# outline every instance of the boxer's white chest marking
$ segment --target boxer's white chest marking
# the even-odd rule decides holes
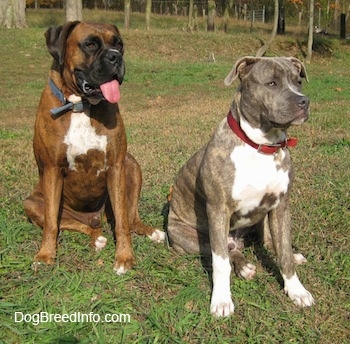
[[[289,175],[287,171],[280,168],[280,163],[285,156],[284,150],[276,154],[282,154],[277,161],[274,155],[268,155],[262,154],[246,144],[234,148],[230,156],[231,160],[234,164],[235,170],[235,176],[232,188],[232,198],[238,202],[237,210],[243,217],[260,205],[263,198],[266,194],[272,194],[276,196],[277,200],[273,206],[269,210],[278,205],[278,198],[281,193],[287,192],[289,183]],[[249,219],[243,218],[241,224],[236,224],[237,228],[241,225],[249,225]]]
[[[71,120],[69,129],[64,139],[64,142],[67,146],[67,160],[69,164],[69,168],[76,171],[75,160],[77,156],[87,153],[89,149],[94,149],[99,151],[106,152],[107,142],[107,135],[97,135],[95,128],[91,124],[90,118],[86,114],[82,112],[83,113],[71,113]]]

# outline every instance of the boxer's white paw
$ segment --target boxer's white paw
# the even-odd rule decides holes
[[[99,236],[95,241],[95,249],[97,252],[101,250],[105,247],[107,243],[107,239],[105,237],[101,236]]]
[[[153,242],[158,243],[163,243],[165,240],[165,232],[160,230],[156,229],[152,234],[148,236]]]
[[[307,263],[307,259],[301,254],[299,253],[295,253],[297,254],[293,254],[293,259],[295,264],[300,265]]]
[[[252,279],[255,275],[256,271],[256,267],[253,264],[249,263],[243,267],[240,272],[240,274],[243,278],[248,280]]]
[[[31,266],[31,269],[36,272],[37,272],[40,267],[40,266],[42,263],[38,261],[34,261]]]
[[[285,286],[284,288],[285,292],[293,302],[296,305],[302,307],[310,307],[313,303],[314,305],[314,300],[310,292],[306,290],[299,280],[299,279],[295,273],[290,279],[289,279],[284,276],[283,275]]]
[[[227,298],[221,297],[217,299],[215,301],[213,296],[212,299],[210,307],[210,311],[212,315],[219,317],[225,317],[230,315],[235,312],[234,311],[234,305],[230,296]]]
[[[116,274],[120,276],[120,275],[124,275],[127,271],[126,267],[123,265],[118,266],[120,267],[114,267],[113,269],[116,273]]]

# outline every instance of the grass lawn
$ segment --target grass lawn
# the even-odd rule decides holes
[[[112,235],[107,229],[104,235],[109,239],[106,248],[97,254],[89,247],[89,237],[65,231],[59,235],[57,261],[53,266],[44,266],[36,273],[30,268],[41,241],[41,230],[28,223],[21,204],[37,182],[37,172],[32,149],[33,123],[42,88],[46,82],[51,59],[46,49],[43,34],[47,26],[62,23],[63,18],[52,12],[28,13],[29,28],[22,30],[0,30],[0,57],[0,277],[0,343],[283,343],[348,343],[350,339],[349,237],[350,217],[350,70],[350,44],[331,37],[317,38],[312,62],[307,68],[310,82],[304,85],[304,93],[311,98],[311,116],[306,124],[291,129],[290,133],[299,138],[299,144],[292,151],[296,174],[292,195],[293,239],[296,250],[307,256],[308,264],[298,267],[299,278],[315,298],[316,305],[309,309],[299,309],[284,295],[280,277],[273,265],[266,269],[268,257],[262,255],[259,246],[248,247],[244,253],[257,267],[257,275],[253,281],[243,281],[232,275],[232,291],[236,312],[231,318],[215,319],[209,313],[211,288],[210,277],[204,272],[199,257],[178,255],[165,245],[155,245],[146,238],[133,236],[133,245],[138,265],[124,276],[117,276],[112,269],[115,248]],[[163,229],[163,210],[168,190],[178,170],[193,153],[207,141],[219,121],[227,114],[235,87],[224,87],[223,80],[236,60],[245,55],[253,55],[268,36],[268,27],[257,27],[252,31],[233,22],[230,33],[184,32],[185,19],[153,17],[153,23],[159,28],[145,31],[141,19],[135,15],[131,31],[121,30],[126,49],[125,57],[127,70],[120,106],[127,129],[129,151],[138,159],[143,171],[144,181],[139,213],[145,222]],[[286,36],[278,37],[267,54],[303,57],[306,35],[290,32]],[[35,314],[74,315],[87,314],[91,317],[75,321],[38,321]],[[91,11],[84,14],[86,19],[116,21],[122,26],[122,15]],[[207,62],[210,53],[215,55],[216,62]]]

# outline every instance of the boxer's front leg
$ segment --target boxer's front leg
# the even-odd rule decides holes
[[[126,190],[126,185],[125,166],[124,162],[120,162],[108,169],[107,182],[108,191],[115,220],[116,253],[115,258],[114,269],[118,275],[120,275],[131,269],[135,264],[135,259],[132,250],[131,237],[128,216]]]
[[[36,261],[41,261],[47,264],[52,264],[56,254],[56,250],[58,230],[58,217],[62,195],[63,181],[63,177],[61,173],[61,169],[57,167],[45,167],[42,176],[42,186],[44,201],[44,218],[43,233],[41,247],[35,258]]]
[[[213,288],[210,309],[211,313],[216,316],[228,316],[234,312],[234,305],[232,301],[230,287],[230,281],[231,267],[228,249],[227,239],[229,231],[229,223],[230,219],[223,206],[207,204],[207,211],[209,227],[209,232],[212,255],[213,279]]]

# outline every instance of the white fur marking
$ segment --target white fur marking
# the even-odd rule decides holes
[[[75,161],[76,157],[82,154],[86,154],[89,149],[94,149],[106,152],[107,142],[107,135],[97,135],[95,129],[91,124],[90,118],[84,113],[71,113],[71,121],[69,129],[64,139],[64,142],[67,146],[67,158],[70,170],[76,170]],[[96,172],[99,174],[100,171]]]
[[[165,232],[161,231],[157,229],[152,233],[152,234],[148,236],[153,242],[157,243],[161,243],[165,241]]]
[[[107,239],[105,237],[101,236],[99,236],[95,241],[95,250],[98,251],[102,250],[106,245],[107,243]]]
[[[314,302],[314,300],[311,294],[304,287],[299,280],[298,276],[295,274],[289,279],[284,275],[282,275],[284,280],[285,287],[284,288],[285,292],[293,302],[295,304],[302,307],[307,307],[311,306]]]
[[[299,253],[295,253],[297,254],[293,254],[294,263],[298,265],[303,265],[301,264],[307,263],[307,259],[301,254]]]
[[[123,266],[125,265],[122,265],[118,268],[114,268],[114,271],[116,271],[117,275],[122,275],[126,273],[127,271],[127,269]]]
[[[267,133],[262,132],[260,129],[251,127],[251,126],[247,121],[242,118],[240,120],[240,125],[242,129],[249,138],[254,142],[258,144],[265,144],[269,145],[273,144],[277,142],[282,142],[286,139],[286,135],[285,132],[280,129],[274,128],[272,129]]]
[[[211,313],[216,316],[228,316],[234,312],[234,305],[231,298],[230,285],[230,277],[231,267],[230,263],[229,258],[223,258],[213,252],[212,253],[213,263],[212,261],[213,268],[213,288],[210,309]]]
[[[246,144],[237,146],[233,150],[230,157],[235,166],[235,177],[232,189],[232,198],[238,201],[238,209],[244,216],[259,206],[262,199],[268,193],[273,193],[278,197],[280,193],[284,193],[288,191],[289,179],[288,171],[278,168],[274,155],[268,155],[262,154]],[[233,228],[238,228],[248,224],[246,219],[242,219],[242,221],[237,223]],[[285,153],[282,149],[280,159],[283,160]],[[278,205],[278,200],[277,202],[272,208]]]
[[[256,272],[256,268],[253,264],[249,263],[248,264],[244,266],[240,272],[240,275],[244,278],[248,280],[253,279],[253,276],[254,278]]]

